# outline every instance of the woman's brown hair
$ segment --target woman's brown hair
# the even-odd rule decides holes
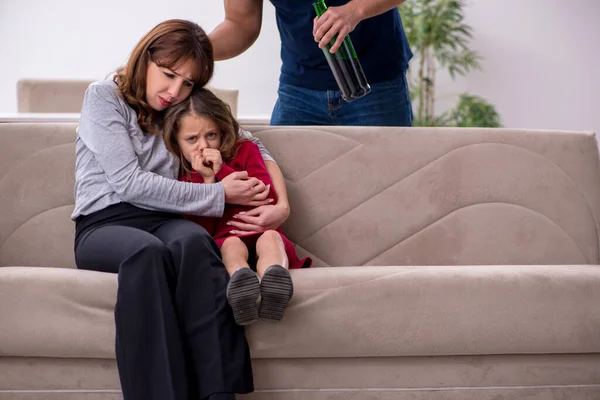
[[[171,19],[159,24],[143,37],[134,49],[125,65],[117,70],[114,80],[126,102],[136,111],[139,125],[143,132],[159,134],[162,114],[153,110],[146,101],[146,81],[148,64],[153,61],[159,66],[172,69],[189,60],[193,60],[196,67],[193,73],[194,86],[200,88],[209,82],[213,74],[214,68],[214,61],[212,45],[204,30],[194,22],[176,19]]]
[[[237,154],[239,142],[243,140],[239,136],[239,124],[233,116],[229,106],[208,89],[201,88],[195,91],[184,101],[168,109],[164,119],[163,134],[164,143],[169,151],[179,157],[183,171],[187,174],[191,173],[192,169],[190,163],[185,159],[181,150],[177,142],[177,135],[179,131],[182,118],[186,116],[194,116],[207,118],[211,120],[218,128],[221,140],[220,150],[224,162],[230,162]]]

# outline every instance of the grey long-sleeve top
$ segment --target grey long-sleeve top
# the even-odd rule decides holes
[[[168,151],[161,136],[143,133],[137,122],[136,112],[123,100],[114,81],[107,80],[91,84],[85,93],[76,139],[75,208],[71,216],[72,220],[81,215],[87,215],[120,202],[127,202],[139,207],[152,210],[218,217],[223,214],[225,200],[223,183],[207,184],[197,184],[178,181],[179,160]],[[274,161],[260,141],[248,132],[240,130],[240,134],[258,145],[265,161]]]

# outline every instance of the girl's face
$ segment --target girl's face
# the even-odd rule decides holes
[[[206,148],[216,149],[219,150],[221,143],[221,135],[217,126],[211,119],[194,115],[185,115],[180,121],[179,126],[179,130],[177,134],[177,143],[185,159],[191,163],[190,153]]]
[[[179,103],[187,98],[190,94],[194,85],[192,78],[192,72],[195,66],[192,60],[189,59],[172,70],[168,68],[162,67],[151,61],[148,65],[147,69],[146,86],[146,102],[156,111],[162,111],[171,106]]]

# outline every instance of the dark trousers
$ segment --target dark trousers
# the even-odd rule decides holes
[[[231,310],[226,299],[226,287],[229,277],[220,258],[220,251],[210,236],[201,226],[172,214],[144,210],[126,203],[121,203],[78,219],[76,227],[75,256],[78,268],[118,274],[118,292],[115,310],[116,334],[116,355],[124,400],[197,400],[217,392],[247,393],[253,390],[250,356],[243,328],[235,324]]]

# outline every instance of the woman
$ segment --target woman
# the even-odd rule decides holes
[[[279,197],[278,205],[269,205],[269,188],[255,178],[248,178],[246,172],[238,172],[215,184],[199,185],[178,181],[178,160],[168,152],[160,135],[164,110],[185,100],[194,89],[203,87],[211,79],[214,64],[212,47],[204,31],[197,25],[189,21],[171,20],[159,24],[138,43],[125,66],[118,70],[113,80],[91,84],[86,92],[76,142],[75,209],[71,217],[76,220],[75,257],[78,268],[118,274],[118,292],[115,310],[117,360],[124,400],[183,400],[194,399],[223,400],[234,399],[234,393],[246,393],[254,390],[248,346],[242,328],[236,325],[225,295],[228,276],[220,258],[219,250],[208,233],[198,225],[180,217],[181,213],[203,216],[221,216],[225,203],[256,206],[255,212],[234,225],[240,230],[266,229],[271,224],[281,224],[288,215],[287,197]],[[274,188],[286,190],[281,173],[273,162],[269,162]],[[245,133],[261,147],[263,158],[273,161],[258,140]]]

